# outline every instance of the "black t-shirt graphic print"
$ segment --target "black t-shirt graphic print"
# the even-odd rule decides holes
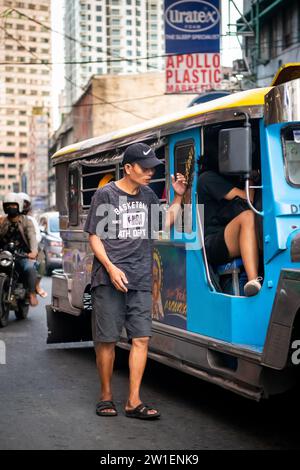
[[[114,181],[97,191],[93,197],[91,205],[84,229],[87,233],[99,235],[110,261],[125,273],[128,280],[127,289],[152,291],[152,258],[153,242],[151,230],[151,208],[152,204],[159,205],[159,200],[150,187],[142,186],[137,195],[130,195],[118,188]],[[98,285],[111,285],[110,279],[106,270],[98,259],[94,257],[92,272],[92,289]]]

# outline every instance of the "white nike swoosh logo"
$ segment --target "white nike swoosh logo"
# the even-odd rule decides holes
[[[150,153],[152,149],[149,149],[147,152],[143,151],[143,153],[145,156],[149,154]]]

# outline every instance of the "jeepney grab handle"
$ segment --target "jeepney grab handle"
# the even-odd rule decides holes
[[[245,182],[245,188],[246,192],[247,202],[251,210],[257,214],[258,215],[263,217],[264,216],[264,212],[262,210],[261,212],[256,209],[252,204],[250,198],[250,192],[249,194],[250,185],[249,178],[247,178]],[[254,186],[256,187],[251,186],[251,188],[262,188],[262,186]]]
[[[208,283],[210,290],[214,292],[215,290],[214,286],[211,279],[207,257],[206,252],[204,241],[203,225],[202,224],[201,217],[200,217],[198,204],[196,204],[196,213],[197,223],[200,239],[200,240],[202,247],[203,256],[205,269]]]

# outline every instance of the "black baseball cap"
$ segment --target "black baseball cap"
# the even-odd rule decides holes
[[[156,156],[154,151],[151,147],[146,144],[142,143],[136,143],[131,145],[125,150],[122,162],[124,166],[127,163],[136,163],[140,164],[143,168],[152,168],[162,163]]]

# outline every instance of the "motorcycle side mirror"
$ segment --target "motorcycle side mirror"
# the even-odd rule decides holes
[[[14,251],[15,249],[15,243],[14,242],[10,242],[8,245],[10,251]]]

